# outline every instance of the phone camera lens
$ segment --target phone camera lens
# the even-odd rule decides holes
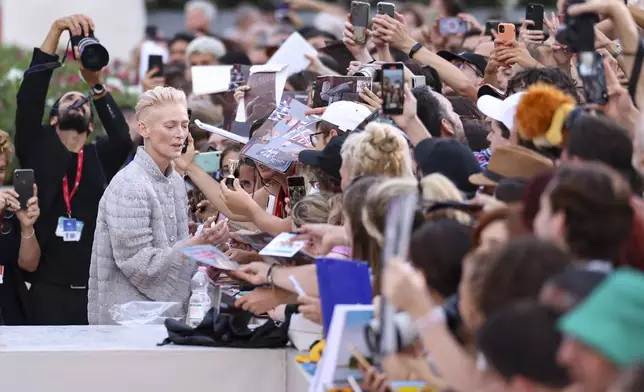
[[[504,33],[505,31],[505,27],[503,26],[499,26],[499,32]]]

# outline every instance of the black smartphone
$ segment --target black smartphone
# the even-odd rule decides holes
[[[287,179],[288,194],[290,207],[292,209],[300,200],[306,196],[305,179],[301,176],[288,176]]]
[[[366,32],[368,25],[370,14],[370,4],[366,2],[353,0],[351,4],[351,9],[350,13],[351,21],[354,27],[354,34],[356,38],[356,43],[363,45],[366,44],[367,37],[366,36]]]
[[[15,191],[17,192],[19,197],[18,200],[20,204],[21,209],[25,209],[27,206],[28,200],[33,197],[34,173],[33,169],[16,169],[14,172],[14,179],[13,177],[14,187]]]
[[[583,83],[584,90],[587,101],[587,103],[593,104],[604,105],[608,103],[608,93],[605,72],[601,55],[596,52],[584,52],[579,54],[579,58],[577,66],[578,73]]]
[[[400,62],[395,63],[384,63],[382,66],[381,81],[381,85],[383,101],[383,114],[388,115],[399,115],[403,113],[404,97],[404,65]]]
[[[531,20],[535,23],[526,27],[529,30],[543,31],[543,26],[544,6],[541,4],[529,3],[526,7],[526,20]]]
[[[155,68],[157,68],[160,70],[153,76],[157,77],[161,77],[164,76],[164,70],[163,57],[160,55],[149,55],[148,58],[148,72]]]
[[[488,20],[487,22],[486,20],[485,31],[485,35],[488,36],[492,36],[492,31],[498,32],[498,25],[502,22],[499,20]]]
[[[379,14],[388,15],[392,18],[395,18],[395,5],[392,3],[384,2],[381,2],[377,3],[377,13]]]

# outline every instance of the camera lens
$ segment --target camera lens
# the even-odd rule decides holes
[[[499,26],[499,31],[500,33],[504,33],[505,31],[505,27],[503,26]]]

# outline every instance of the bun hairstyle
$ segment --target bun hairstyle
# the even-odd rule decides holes
[[[568,95],[551,85],[540,83],[528,88],[517,107],[515,122],[522,137],[532,141],[535,145],[543,147],[566,147],[567,132],[563,129],[566,118],[575,108],[576,101],[572,96]]]
[[[366,126],[365,131],[352,134],[344,143],[341,154],[343,161],[347,165],[350,179],[365,175],[382,175],[388,177],[413,177],[412,160],[410,149],[405,138],[393,126],[379,123],[371,123]]]
[[[10,163],[13,157],[14,153],[14,147],[10,137],[5,131],[0,130],[0,154],[4,155],[6,159],[6,164]]]

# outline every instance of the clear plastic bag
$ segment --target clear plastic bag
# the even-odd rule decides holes
[[[134,301],[123,304],[113,305],[109,312],[113,321],[121,325],[150,325],[163,324],[166,318],[182,319],[185,316],[182,304],[175,302]]]

